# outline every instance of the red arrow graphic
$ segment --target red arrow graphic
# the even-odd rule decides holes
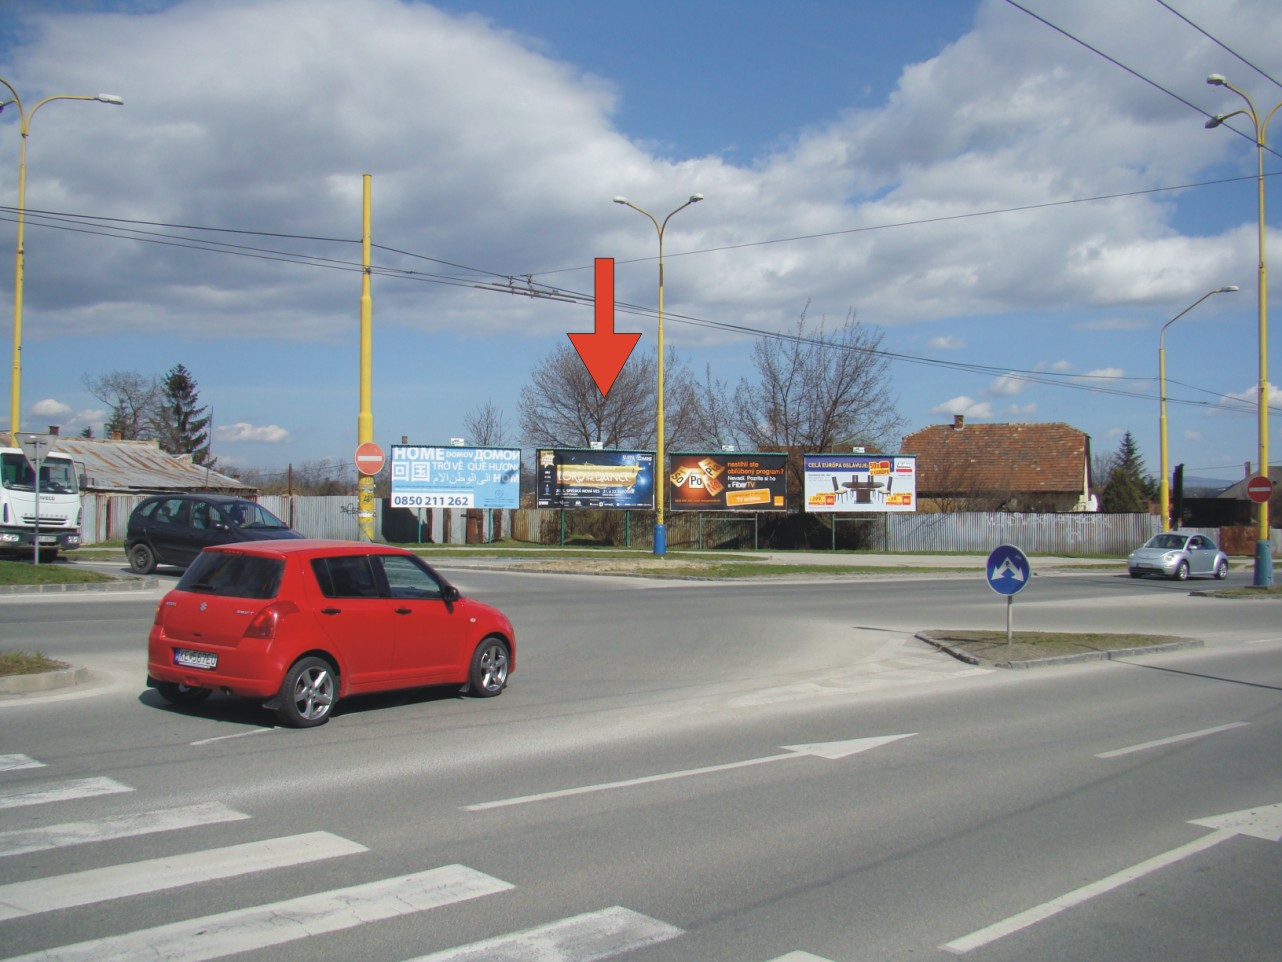
[[[593,334],[571,333],[567,334],[604,399],[609,392],[640,337],[641,333],[616,333],[614,329],[614,258],[595,258],[595,321]]]

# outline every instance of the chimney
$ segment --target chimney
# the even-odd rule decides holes
[[[113,431],[110,438],[114,441],[122,441],[122,436],[120,431]]]
[[[60,425],[50,425],[48,428],[48,435],[55,437],[59,436],[60,429]]]
[[[964,415],[960,414],[954,414],[953,425],[953,429],[959,431],[964,429]]]

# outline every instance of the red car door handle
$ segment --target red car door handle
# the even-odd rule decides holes
[[[397,615],[407,615],[412,613],[412,609],[406,608],[399,608],[394,610]]]
[[[327,615],[335,615],[341,613],[341,609],[337,608],[323,608],[320,613]]]

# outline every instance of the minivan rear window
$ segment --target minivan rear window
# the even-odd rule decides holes
[[[217,551],[207,551],[200,554],[178,582],[177,590],[223,596],[257,599],[270,599],[277,595],[285,563],[280,559]]]

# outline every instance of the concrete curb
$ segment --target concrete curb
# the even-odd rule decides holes
[[[69,667],[69,668],[33,674],[13,675],[0,677],[0,694],[19,695],[70,687],[87,682],[90,678],[90,670],[85,667]]]
[[[0,586],[0,595],[29,594],[44,594],[114,592],[140,591],[153,589],[159,587],[160,583],[159,579],[154,577],[141,577],[137,578],[122,578],[107,582],[87,583],[58,583],[31,585],[12,585]]]
[[[1198,639],[1189,639],[1157,645],[1111,650],[1079,653],[1031,660],[999,662],[980,659],[933,638],[928,633],[917,633],[915,637],[965,663],[977,666],[1011,669],[1027,669],[1123,658],[1188,649],[1205,647],[1205,642]]]

